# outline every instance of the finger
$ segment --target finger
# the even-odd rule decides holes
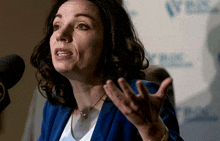
[[[155,95],[160,98],[163,99],[164,99],[167,93],[169,85],[171,85],[173,80],[170,76],[169,78],[167,78],[163,81],[162,82],[158,91]]]
[[[118,81],[118,83],[123,92],[126,97],[130,99],[135,101],[136,100],[136,96],[134,92],[130,86],[126,81],[124,78],[119,78]]]
[[[118,90],[116,89],[118,89],[117,86],[115,86],[114,82],[111,80],[107,80],[106,83],[107,84],[103,87],[106,88],[111,96],[114,96],[115,92],[116,94]]]
[[[149,94],[148,90],[141,80],[138,80],[136,83],[137,88],[139,92],[139,96],[141,97],[148,98],[148,94]]]
[[[109,80],[105,83],[107,84],[103,86],[104,89],[109,98],[110,98],[115,105],[116,106],[121,110],[125,109],[125,105],[127,105],[126,100],[125,102],[125,98],[123,98],[123,94],[114,83],[110,80]]]
[[[123,98],[124,100],[123,95],[123,94],[120,89],[116,86],[112,80],[108,80],[104,86],[103,88],[105,89],[106,93],[112,101],[119,101],[117,100],[121,101]]]

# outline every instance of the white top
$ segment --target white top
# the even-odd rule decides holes
[[[71,132],[71,123],[72,117],[71,115],[64,129],[59,141],[76,141],[72,135]],[[78,141],[90,141],[95,127],[95,124],[80,140]]]

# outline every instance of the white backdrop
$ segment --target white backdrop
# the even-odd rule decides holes
[[[134,0],[124,0],[124,5],[129,12],[136,29],[150,57],[149,57],[151,65],[158,65],[166,68],[174,80],[174,85],[176,108],[180,127],[181,135],[186,141],[217,141],[220,137],[220,120],[219,122],[220,113],[218,110],[220,106],[220,25],[220,0]]]

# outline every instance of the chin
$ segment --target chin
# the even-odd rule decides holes
[[[54,67],[57,72],[62,74],[65,73],[70,72],[72,69],[65,67]]]
[[[62,63],[58,62],[53,62],[53,65],[56,71],[62,74],[63,73],[69,72],[72,71],[75,66],[72,62],[72,64],[70,63],[64,63],[60,62]]]
[[[76,67],[74,66],[69,65],[67,68],[67,66],[63,67],[65,66],[60,67],[59,65],[59,67],[55,67],[55,70],[62,75],[67,78],[71,78],[71,77],[75,76],[75,74],[77,71]]]

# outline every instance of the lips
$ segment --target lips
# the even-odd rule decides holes
[[[70,50],[62,48],[56,48],[55,51],[55,55],[58,56],[62,57],[63,56],[71,56],[73,54]]]

